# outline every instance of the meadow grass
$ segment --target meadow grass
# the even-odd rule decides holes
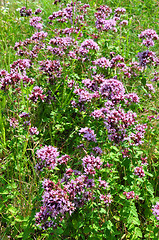
[[[80,89],[88,89],[83,85],[82,80],[94,76],[90,69],[94,60],[103,57],[109,59],[111,51],[121,55],[128,66],[130,62],[138,61],[137,53],[148,50],[141,44],[142,40],[137,35],[146,29],[153,29],[158,33],[158,19],[159,8],[157,0],[143,1],[98,1],[81,1],[83,4],[91,4],[85,17],[85,24],[72,22],[76,26],[81,27],[80,32],[70,35],[80,44],[86,39],[93,38],[93,34],[98,35],[98,31],[95,27],[95,21],[94,14],[99,6],[105,4],[114,10],[119,7],[126,8],[126,14],[123,19],[128,21],[126,28],[118,26],[117,33],[107,32],[100,32],[98,38],[93,40],[101,47],[99,51],[88,53],[88,59],[84,60],[70,59],[67,54],[71,50],[76,51],[76,47],[72,46],[65,49],[66,55],[61,57],[48,53],[45,48],[39,51],[38,58],[30,58],[33,64],[27,72],[27,77],[35,79],[34,83],[29,85],[22,79],[23,71],[19,66],[17,72],[22,75],[19,84],[0,89],[0,166],[1,170],[0,199],[0,236],[2,240],[11,239],[93,239],[158,239],[158,221],[152,213],[152,208],[159,200],[159,186],[158,182],[159,166],[158,161],[159,149],[158,126],[158,82],[153,82],[155,92],[149,90],[145,83],[150,84],[154,71],[158,71],[158,66],[151,65],[141,70],[137,77],[128,78],[118,69],[97,69],[97,73],[103,74],[105,78],[112,78],[116,75],[118,80],[123,83],[126,93],[136,93],[139,97],[140,103],[129,105],[117,101],[115,110],[121,107],[126,113],[130,111],[136,112],[137,116],[134,126],[138,124],[148,124],[142,144],[132,146],[126,141],[114,144],[109,137],[109,129],[105,127],[102,118],[93,120],[90,116],[93,111],[104,107],[103,97],[86,102],[84,107],[77,104],[73,109],[71,101],[78,103],[78,94],[75,94],[74,89],[68,86],[69,80],[74,80]],[[84,172],[82,165],[83,158],[91,155],[93,147],[97,146],[95,142],[90,142],[79,134],[80,128],[88,127],[96,133],[98,146],[100,146],[103,152],[101,156],[103,167],[97,170],[93,179],[95,186],[92,191],[92,195],[88,201],[74,211],[71,216],[67,211],[63,220],[61,215],[57,216],[56,222],[57,226],[41,229],[35,224],[35,214],[41,210],[43,190],[42,185],[44,179],[49,179],[55,183],[61,180],[66,173],[66,169],[70,168]],[[71,26],[70,21],[69,24],[56,22],[51,26],[48,22],[48,18],[53,12],[58,11],[62,3],[66,6],[69,1],[61,1],[55,5],[52,0],[18,1],[1,1],[0,18],[0,67],[8,72],[12,70],[11,64],[16,60],[26,58],[17,55],[13,48],[15,43],[30,38],[37,31],[29,23],[30,17],[21,17],[19,11],[23,7],[31,8],[33,12],[38,8],[42,9],[43,30],[49,34],[46,40],[42,40],[47,47],[49,40],[57,36],[54,28],[63,29]],[[70,158],[66,165],[57,165],[54,169],[46,168],[39,172],[35,166],[41,161],[37,157],[37,150],[50,145],[57,148],[61,155],[69,154]],[[54,61],[59,60],[63,70],[60,77],[53,81],[45,70],[40,67],[39,61],[46,61],[47,59]],[[30,96],[33,92],[33,86],[41,86],[43,90],[37,101],[32,101]],[[137,177],[134,173],[134,169],[139,166],[143,166],[145,177]],[[29,113],[30,117],[26,117],[26,121],[30,119],[30,125],[26,126],[19,114],[23,112]],[[109,188],[105,190],[99,187],[99,177],[109,183]],[[158,40],[151,49],[159,57]],[[130,199],[122,192],[130,192],[135,191],[135,197]],[[38,127],[39,135],[29,133],[31,127]],[[125,125],[126,131],[134,133],[133,125],[129,128]],[[124,158],[122,152],[128,149],[128,156]],[[42,100],[41,94],[47,95],[47,101]],[[103,193],[107,198],[105,202],[101,200]],[[76,175],[72,175],[72,181],[77,180]],[[146,165],[140,165],[144,157]],[[51,93],[51,98],[49,99],[48,89]],[[119,119],[119,127],[123,120]],[[65,188],[63,183],[61,189]],[[93,177],[88,174],[88,178]]]

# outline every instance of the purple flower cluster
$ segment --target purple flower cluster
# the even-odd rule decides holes
[[[29,113],[23,112],[20,114],[19,113],[19,117],[22,118],[26,118],[30,117]]]
[[[32,102],[37,102],[38,98],[40,98],[43,102],[46,96],[43,94],[43,90],[42,87],[36,86],[35,86],[32,91],[30,95],[29,96],[29,100],[34,101]]]
[[[68,175],[67,181],[62,184],[59,181],[56,185],[53,181],[45,179],[43,182],[44,193],[43,196],[43,205],[40,210],[40,212],[36,213],[35,217],[36,219],[36,224],[43,229],[47,229],[47,228],[56,226],[57,222],[62,221],[62,220],[67,212],[68,212],[70,216],[76,209],[82,206],[89,200],[92,198],[92,194],[90,190],[94,185],[93,179],[88,179],[88,177],[79,173],[74,173],[74,175],[81,175],[74,179],[70,179],[72,174],[73,174],[73,170],[71,168],[69,172],[68,170],[66,175]]]
[[[102,200],[108,207],[109,205],[112,201],[111,196],[110,194],[105,195],[101,194],[100,196],[100,200]]]
[[[36,33],[32,35],[31,40],[33,41],[37,41],[35,42],[43,40],[47,37],[48,33],[43,31],[39,31],[41,32],[36,32]]]
[[[108,131],[108,136],[109,140],[113,141],[117,144],[125,140],[126,140],[127,132],[126,130],[132,125],[134,125],[136,116],[136,115],[137,114],[130,111],[129,110],[126,114],[123,109],[119,108],[120,109],[115,110],[117,109],[110,110],[107,114],[104,122],[106,127]]]
[[[89,141],[97,142],[96,138],[96,134],[94,134],[94,130],[89,129],[91,128],[86,127],[85,128],[81,128],[79,131],[80,136],[82,134],[84,134],[83,137],[84,138],[88,140]]]
[[[135,93],[127,93],[129,94],[125,94],[124,97],[124,101],[126,105],[130,105],[132,103],[139,103],[139,98],[137,94]]]
[[[153,214],[154,216],[155,214],[156,219],[159,220],[159,202],[156,202],[156,205],[151,206],[154,208],[152,208]]]
[[[125,8],[121,8],[117,7],[119,8],[115,9],[115,11],[114,11],[116,15],[115,16],[123,14],[125,14],[126,10]]]
[[[89,156],[90,155],[86,156],[82,159],[82,165],[84,168],[84,172],[88,175],[95,175],[96,172],[95,169],[100,169],[100,168],[102,164],[102,163],[99,157],[94,157],[93,155]]]
[[[90,90],[93,91],[97,91],[98,89],[98,85],[96,81],[95,80],[85,79],[83,80],[82,81],[82,82],[84,85],[85,86]]]
[[[152,40],[158,40],[159,38],[156,32],[157,31],[155,31],[152,29],[146,29],[146,30],[141,32],[141,34],[139,34],[139,38],[142,39],[143,39],[143,40],[142,44],[146,46],[148,49],[150,46],[154,46],[154,41]]]
[[[43,19],[40,17],[34,17],[30,19],[30,25],[39,30],[42,30],[43,28],[43,27],[42,23],[39,22]]]
[[[38,135],[39,133],[38,129],[36,128],[38,127],[32,127],[30,128],[29,129],[29,133],[32,135]]]
[[[35,10],[34,14],[37,15],[42,12],[42,10],[38,8],[38,9]]]
[[[126,20],[124,20],[120,22],[121,27],[122,26],[124,26],[128,25],[128,21]]]
[[[42,228],[42,229],[46,229],[49,227],[53,226],[54,222],[52,219],[56,219],[57,217],[61,217],[63,218],[67,211],[70,214],[70,216],[75,209],[74,204],[69,200],[69,196],[67,191],[66,189],[62,189],[59,183],[57,184],[56,184],[50,180],[45,179],[43,183],[44,192],[43,197],[43,205],[40,210],[40,212],[36,213],[35,217],[36,219],[36,224]],[[51,220],[47,220],[50,218],[51,218]]]
[[[103,152],[101,148],[97,146],[98,147],[94,147],[93,150],[94,151],[96,152],[94,153],[101,155]]]
[[[75,23],[77,23],[79,21],[84,19],[84,15],[77,15],[77,4],[79,3],[70,3],[72,4],[67,4],[67,7],[62,9],[63,10],[56,11],[58,12],[53,12],[52,15],[51,15],[48,17],[51,22],[50,23],[54,20],[56,19],[57,22],[66,22],[70,21],[73,26],[73,15],[75,20],[74,24]],[[83,14],[87,13],[86,8],[88,8],[83,6],[83,8],[80,8],[80,12],[81,11],[83,10]]]
[[[140,177],[138,178],[141,178],[145,176],[145,174],[142,166],[138,167],[137,166],[134,170],[134,174],[138,176]]]
[[[98,180],[99,182],[99,188],[103,187],[105,189],[109,187],[109,185],[105,180],[101,180],[101,178],[100,176]]]
[[[22,7],[20,10],[20,15],[26,17],[27,16],[31,16],[32,14],[32,9],[26,9],[26,7]]]
[[[97,7],[97,12],[95,14],[96,19],[97,19],[95,23],[96,27],[99,30],[103,30],[101,31],[105,30],[107,31],[111,29],[116,25],[116,21],[112,19],[106,20],[107,17],[110,16],[111,12],[112,14],[112,9],[105,5],[101,5],[98,9]]]
[[[91,115],[94,119],[98,119],[106,117],[105,116],[105,115],[102,110],[103,109],[98,109],[100,110],[94,110],[91,114]]]
[[[135,198],[135,194],[134,191],[129,191],[131,192],[123,192],[123,195],[125,195],[127,199],[134,199]]]
[[[79,173],[74,172],[74,175],[81,175],[74,179],[72,179],[64,185],[64,189],[66,190],[69,195],[70,201],[73,202],[74,206],[77,208],[78,208],[84,205],[87,201],[91,199],[93,194],[90,190],[90,188],[94,187],[94,180],[92,179],[88,179],[88,177],[86,175]]]
[[[140,52],[138,54],[139,61],[139,65],[143,67],[147,67],[145,66],[149,64],[155,65],[157,64],[158,66],[158,61],[159,61],[154,52],[147,50],[146,51]]]
[[[62,155],[58,160],[59,165],[63,164],[67,164],[67,163],[70,158],[70,156],[68,155]]]
[[[50,45],[54,45],[59,47],[64,50],[65,48],[65,50],[68,49],[69,46],[73,45],[75,40],[73,38],[69,37],[56,37],[51,39],[50,39],[49,43]]]
[[[36,166],[36,167],[38,170],[42,170],[42,168],[47,167],[50,169],[54,169],[56,166],[58,162],[59,152],[58,153],[57,148],[50,146],[46,146],[42,148],[38,150],[37,150],[36,154],[39,161]]]
[[[26,73],[26,69],[31,67],[32,65],[32,64],[31,60],[27,59],[18,59],[18,60],[13,62],[10,66],[11,70],[11,73],[18,73],[19,71],[24,74]]]
[[[146,84],[147,89],[152,92],[155,93],[155,90],[152,84]]]
[[[139,72],[143,71],[142,70],[142,69],[141,65],[137,62],[132,62],[131,61],[130,66],[126,66],[125,64],[125,66],[121,66],[121,72],[123,72],[126,77],[131,78],[131,76],[137,77]],[[117,65],[118,67],[120,66],[118,65]]]
[[[88,53],[90,49],[98,51],[99,49],[99,48],[98,44],[91,39],[87,39],[83,42],[82,43],[80,47],[79,52],[83,55]]]
[[[50,46],[47,46],[47,50],[50,52],[54,55],[60,56],[60,57],[64,55],[65,54],[63,50],[59,48],[54,48]]]
[[[107,79],[100,85],[100,89],[99,90],[103,98],[106,98],[110,100],[115,103],[116,103],[124,99],[124,95],[125,91],[123,84],[119,81],[115,79]]]
[[[155,71],[154,74],[153,72],[154,78],[150,80],[153,82],[155,82],[159,81],[159,72]]]
[[[83,102],[91,102],[91,99],[95,96],[91,93],[90,93],[86,90],[82,88],[78,88],[77,85],[74,90],[74,93],[79,96],[78,102],[80,103]]]
[[[18,127],[19,123],[17,119],[15,118],[10,118],[9,121],[11,127],[16,128]]]
[[[131,132],[131,133],[128,138],[125,139],[129,141],[130,141],[130,145],[137,145],[135,146],[141,145],[144,141],[143,142],[145,131],[145,130],[147,127],[147,125],[145,124],[138,124],[137,126],[136,124],[134,131],[135,129],[135,133]]]
[[[11,85],[13,88],[16,87],[17,84],[19,88],[19,85],[22,80],[24,83],[28,83],[32,84],[34,83],[34,79],[32,79],[26,76],[26,70],[32,66],[31,60],[27,59],[18,59],[17,61],[13,62],[10,66],[11,69],[9,74],[6,70],[1,70],[0,72],[0,76],[1,80],[0,83],[0,87],[2,90],[6,90],[6,88],[7,88]]]
[[[54,79],[55,77],[58,78],[61,76],[61,69],[62,71],[61,67],[60,62],[55,60],[51,61],[53,60],[45,60],[47,61],[42,61],[38,62],[40,63],[40,66],[39,70],[44,72],[45,74],[49,75],[49,77]]]
[[[104,57],[98,59],[94,61],[93,60],[93,64],[106,69],[109,67],[111,67],[111,61],[110,63],[109,59],[107,59]]]

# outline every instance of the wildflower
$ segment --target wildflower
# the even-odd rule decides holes
[[[156,202],[156,205],[151,206],[154,208],[152,208],[153,214],[154,216],[155,214],[156,219],[159,220],[159,202]]]
[[[141,165],[140,167],[136,167],[134,170],[134,174],[140,177],[141,178],[145,176],[144,170],[143,169]]]
[[[91,39],[86,39],[83,43],[82,41],[80,48],[83,49],[81,48],[86,49],[90,49],[98,51],[99,49],[99,48],[98,44]]]
[[[146,86],[148,89],[150,91],[154,93],[155,93],[155,90],[152,84],[146,84]]]
[[[9,119],[10,125],[11,127],[16,128],[18,127],[18,120],[15,118],[11,118]]]
[[[124,100],[125,104],[130,105],[128,104],[134,103],[138,103],[139,102],[139,98],[137,94],[135,93],[128,93],[130,94],[125,94],[124,96]]]
[[[123,25],[124,26],[128,25],[128,21],[126,20],[124,20],[120,22],[121,27]]]
[[[43,93],[43,89],[41,87],[37,86],[35,86],[32,91],[30,95],[29,96],[29,100],[32,100],[33,102],[37,102],[38,98],[40,97],[40,98],[43,102],[45,97],[46,97]]]
[[[89,141],[97,142],[95,141],[97,141],[96,138],[96,134],[94,134],[94,130],[89,129],[91,128],[86,127],[85,128],[81,128],[79,131],[80,135],[83,134],[84,134],[83,137],[84,138],[88,140]]]
[[[99,187],[103,187],[104,189],[108,188],[109,184],[104,180],[103,179],[102,181],[100,176],[98,180],[99,182]]]
[[[62,164],[67,164],[67,163],[70,158],[70,156],[68,155],[64,155],[62,156],[58,159],[58,163],[61,165]]]
[[[142,33],[138,35],[138,37],[143,39],[144,38],[154,40],[158,40],[159,38],[155,30],[151,29],[145,29],[147,30],[140,32]]]
[[[105,195],[101,194],[100,196],[100,200],[102,200],[108,207],[109,205],[112,201],[111,196],[110,194]]]
[[[101,155],[103,152],[101,148],[99,147],[95,147],[94,146],[93,151],[97,152],[95,153]]]
[[[103,58],[100,58],[94,61],[93,62],[94,65],[98,65],[99,67],[106,68],[111,67],[111,63],[108,58],[107,60],[105,57],[101,57]]]
[[[92,154],[91,156],[87,156],[82,159],[82,164],[84,168],[85,173],[88,175],[94,175],[96,173],[95,169],[100,169],[100,167],[102,164],[102,163],[99,157],[94,157]]]
[[[42,12],[42,10],[38,8],[38,9],[35,10],[34,14],[36,15]]]
[[[58,153],[57,148],[50,146],[46,146],[42,148],[38,150],[37,150],[36,154],[39,161],[36,166],[36,167],[38,170],[42,170],[44,167],[48,167],[50,169],[54,169],[56,166],[58,162],[59,151]]]
[[[32,135],[38,135],[39,134],[39,130],[38,132],[37,127],[32,127],[30,128],[29,129],[29,133]]]
[[[126,10],[125,8],[118,8],[117,9],[116,8],[114,12],[116,12],[114,13],[121,15],[119,14],[123,14],[127,11]]]
[[[99,90],[103,98],[106,98],[113,101],[114,102],[119,102],[119,101],[124,99],[124,95],[125,91],[123,84],[119,81],[115,79],[107,79],[100,85],[100,89]]]
[[[129,191],[131,192],[123,192],[123,195],[126,195],[126,198],[129,199],[134,199],[135,195],[134,191]]]

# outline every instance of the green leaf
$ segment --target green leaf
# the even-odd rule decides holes
[[[134,232],[135,237],[142,237],[142,233],[140,228],[139,227],[135,227],[135,234]]]
[[[91,228],[86,226],[83,231],[84,233],[88,233],[91,232]]]
[[[104,213],[105,215],[106,211],[104,208],[101,208],[100,211],[100,213]]]
[[[113,217],[116,221],[120,221],[120,217],[118,216],[113,216]]]
[[[146,187],[147,191],[149,192],[152,197],[154,197],[154,189],[151,183],[149,183]]]
[[[8,208],[8,211],[15,215],[17,212],[18,211],[15,207],[11,206]]]

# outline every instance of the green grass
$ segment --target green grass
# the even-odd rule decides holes
[[[31,87],[20,85],[20,94],[15,93],[14,88],[7,91],[0,90],[0,172],[0,217],[1,221],[0,226],[0,239],[5,240],[10,238],[14,240],[19,239],[26,240],[35,239],[39,240],[60,239],[60,234],[55,237],[46,232],[38,230],[34,225],[34,220],[35,213],[39,211],[41,204],[42,189],[41,184],[44,178],[53,178],[55,182],[62,177],[64,170],[58,171],[51,173],[46,171],[40,175],[34,168],[37,162],[36,155],[36,151],[42,145],[50,145],[58,147],[63,152],[71,155],[70,165],[75,166],[80,169],[79,160],[84,153],[83,149],[78,152],[75,148],[76,144],[83,143],[79,138],[78,130],[86,123],[92,125],[88,115],[84,112],[79,112],[77,108],[73,111],[70,106],[70,102],[73,98],[72,91],[69,92],[66,86],[67,80],[67,75],[81,84],[81,80],[87,77],[87,72],[84,72],[87,66],[73,61],[71,67],[65,66],[65,72],[60,79],[59,82],[52,85],[47,85],[46,76],[41,76],[37,67],[39,62],[35,59],[33,72],[29,72],[30,76],[35,78],[36,85],[44,86],[45,91],[51,89],[56,96],[56,100],[49,104],[38,103],[37,105],[32,105],[26,99],[31,91]],[[126,89],[131,92],[137,92],[140,99],[140,106],[131,110],[137,111],[138,119],[142,123],[146,122],[151,125],[142,148],[133,150],[131,162],[130,166],[133,168],[143,153],[147,155],[149,164],[149,172],[154,175],[145,184],[141,181],[135,181],[132,175],[128,177],[129,183],[134,180],[134,187],[142,186],[141,191],[145,198],[138,203],[124,205],[123,195],[118,200],[113,188],[119,180],[119,192],[124,191],[123,187],[127,187],[122,183],[127,181],[126,171],[128,162],[123,166],[120,161],[121,151],[121,146],[116,150],[108,141],[102,131],[100,133],[101,143],[105,142],[105,164],[108,161],[113,162],[114,166],[111,173],[110,169],[101,171],[101,175],[106,177],[111,182],[115,197],[113,201],[114,207],[107,214],[102,215],[103,219],[98,216],[98,206],[92,204],[92,207],[88,206],[84,210],[74,213],[72,222],[66,221],[68,224],[62,239],[86,239],[96,233],[99,237],[89,239],[105,239],[105,236],[109,236],[108,239],[125,239],[129,240],[144,239],[152,239],[157,240],[157,234],[155,226],[156,222],[152,216],[151,208],[159,195],[158,185],[157,181],[158,171],[159,140],[157,136],[158,132],[158,127],[156,119],[151,123],[147,120],[147,116],[155,114],[159,111],[158,98],[158,89],[156,83],[156,92],[152,95],[152,99],[145,95],[146,91],[140,79],[132,80],[124,79],[123,75],[118,74],[119,80],[123,82]],[[141,1],[136,0],[132,1],[125,1],[121,0],[117,1],[110,0],[106,1],[99,0],[89,1],[82,0],[81,2],[90,4],[92,13],[102,4],[106,4],[114,10],[116,7],[124,7],[127,12],[126,18],[129,20],[129,25],[116,35],[103,33],[98,41],[101,49],[102,56],[109,57],[109,52],[114,51],[124,57],[126,62],[137,60],[137,52],[146,50],[146,48],[141,46],[141,40],[137,37],[142,31],[149,28],[155,30],[159,35],[159,5],[157,0]],[[20,57],[16,55],[13,48],[16,42],[23,41],[34,33],[34,29],[29,24],[29,19],[21,17],[17,9],[26,6],[33,9],[42,8],[42,14],[41,16],[44,20],[44,31],[48,31],[50,38],[54,36],[53,27],[48,24],[48,16],[54,11],[58,11],[60,4],[68,1],[62,1],[55,6],[52,0],[18,1],[11,0],[8,5],[7,1],[0,1],[0,69],[6,69],[9,73],[11,64]],[[17,130],[9,127],[9,118],[18,118],[18,114],[23,111],[29,111],[32,116],[32,125],[37,126],[40,131],[39,137],[29,138],[29,132],[20,128]],[[82,28],[85,38],[94,31],[94,25],[91,27],[93,15],[89,20],[90,28]],[[139,218],[141,225],[137,223],[134,230],[131,229],[131,216],[133,222],[138,210]],[[152,67],[141,73],[146,76],[147,81],[149,84],[152,77]],[[155,46],[151,48],[159,57],[159,46],[157,41]],[[119,238],[112,237],[110,233],[118,231]],[[38,60],[46,59],[45,51],[40,56]],[[101,222],[101,227],[96,230],[95,222]],[[125,220],[124,213],[129,221],[127,226],[124,222]],[[96,130],[101,128],[100,123],[97,122]],[[144,233],[146,237],[141,237],[140,230]],[[101,103],[97,103],[95,107],[99,107]],[[62,25],[56,24],[57,29]],[[120,169],[124,171],[117,174]],[[131,174],[131,168],[127,170]],[[83,221],[86,226],[81,225]],[[118,212],[118,202],[120,211]],[[148,210],[143,211],[148,206]],[[121,179],[124,175],[125,180]],[[73,36],[77,39],[77,35]],[[86,214],[90,215],[90,219]]]

